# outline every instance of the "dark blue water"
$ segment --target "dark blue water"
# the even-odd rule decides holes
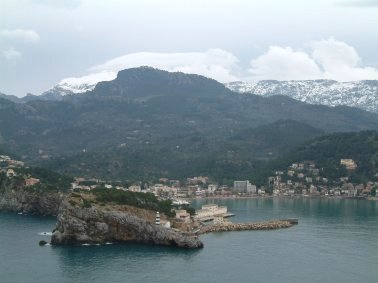
[[[201,250],[191,251],[160,247],[137,245],[121,245],[64,247],[38,246],[38,240],[49,238],[37,234],[51,229],[54,225],[55,219],[0,213],[0,282],[235,282],[378,282],[378,208],[376,202],[361,200],[283,199],[251,199],[249,200],[215,200],[211,202],[229,206],[230,211],[238,215],[231,220],[235,222],[245,222],[292,217],[299,218],[299,225],[285,230],[230,232],[201,236],[206,248]],[[196,201],[198,206],[210,200]]]

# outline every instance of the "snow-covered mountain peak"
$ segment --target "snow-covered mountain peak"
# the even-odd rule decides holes
[[[374,112],[378,112],[378,80],[370,80],[346,82],[341,82],[330,80],[315,80],[293,81],[281,81],[267,80],[253,83],[239,82],[232,82],[225,85],[234,92],[243,93],[247,93],[264,96],[281,95],[287,96],[300,101],[312,104],[320,104],[330,106],[334,106],[345,105],[355,107]]]
[[[113,80],[116,78],[117,74],[116,72],[109,71],[105,71],[99,73],[91,74],[81,77],[73,77],[64,79],[61,81],[55,86],[72,93],[82,93],[84,92],[93,90],[97,83],[103,81],[108,81]]]

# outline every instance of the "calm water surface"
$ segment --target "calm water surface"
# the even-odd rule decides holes
[[[197,207],[205,203],[216,203],[228,206],[229,210],[237,215],[231,221],[238,222],[246,222],[293,217],[299,219],[299,225],[285,230],[231,232],[205,235],[201,237],[206,247],[202,250],[190,251],[159,247],[139,245],[120,245],[65,247],[38,246],[38,241],[50,238],[37,233],[51,230],[55,222],[54,218],[38,217],[0,213],[0,282],[180,282],[374,282],[378,282],[378,207],[376,202],[363,200],[319,199],[250,199],[248,200],[198,200],[193,203]]]

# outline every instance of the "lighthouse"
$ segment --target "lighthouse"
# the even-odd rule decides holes
[[[156,225],[160,225],[160,215],[158,211],[156,213],[156,218],[155,223]]]

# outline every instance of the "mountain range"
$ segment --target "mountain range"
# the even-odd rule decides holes
[[[29,164],[47,167],[65,174],[80,176],[95,176],[107,179],[147,180],[160,177],[181,178],[203,174],[222,180],[247,177],[261,161],[273,159],[311,139],[325,134],[378,129],[378,114],[344,106],[329,107],[304,103],[285,96],[239,95],[217,81],[198,75],[164,71],[147,67],[121,70],[114,80],[97,83],[94,89],[82,93],[61,96],[60,100],[49,100],[33,99],[19,103],[0,97],[0,150],[16,154]]]
[[[369,80],[349,82],[341,82],[330,80],[318,80],[288,81],[264,80],[255,83],[237,82],[226,83],[226,87],[238,93],[259,95],[264,97],[276,95],[284,95],[300,101],[312,104],[317,104],[331,106],[337,106],[344,105],[358,108],[373,112],[378,112],[378,80]]]
[[[371,112],[378,112],[378,80],[367,80],[347,82],[340,82],[332,80],[303,80],[289,81],[263,80],[252,83],[237,81],[225,84],[226,87],[236,93],[243,94],[252,94],[265,97],[279,95],[287,96],[296,100],[311,104],[316,104],[330,106],[347,106],[359,108]],[[104,72],[76,78],[68,78],[61,81],[53,87],[39,95],[28,94],[22,98],[11,95],[6,95],[0,92],[1,97],[20,103],[35,100],[45,100],[58,101],[62,100],[64,96],[79,94],[94,90],[95,86],[100,82],[113,80],[117,77],[114,72]]]

